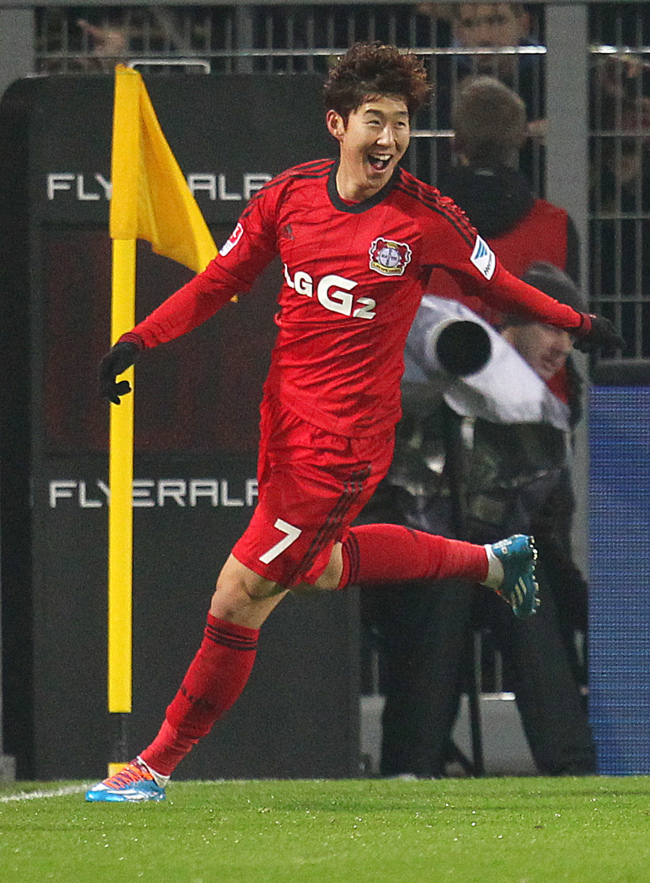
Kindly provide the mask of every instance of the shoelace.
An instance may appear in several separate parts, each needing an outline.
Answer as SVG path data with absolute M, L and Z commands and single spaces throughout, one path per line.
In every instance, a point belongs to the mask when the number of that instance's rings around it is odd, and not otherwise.
M 143 779 L 150 780 L 153 778 L 147 769 L 136 764 L 131 763 L 114 776 L 108 784 L 112 787 L 117 788 L 134 783 Z

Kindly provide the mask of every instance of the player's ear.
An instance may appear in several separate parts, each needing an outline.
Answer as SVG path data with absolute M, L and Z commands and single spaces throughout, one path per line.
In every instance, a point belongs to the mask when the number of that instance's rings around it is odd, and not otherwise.
M 331 109 L 327 111 L 326 118 L 326 124 L 329 132 L 338 140 L 342 138 L 345 132 L 345 123 L 343 117 L 336 111 Z

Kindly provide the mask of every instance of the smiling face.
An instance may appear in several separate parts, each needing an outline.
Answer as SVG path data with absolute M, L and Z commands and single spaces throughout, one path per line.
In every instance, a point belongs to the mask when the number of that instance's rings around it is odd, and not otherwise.
M 544 380 L 548 380 L 556 374 L 565 364 L 572 347 L 572 339 L 569 333 L 563 329 L 540 323 L 532 322 L 521 325 L 508 326 L 503 330 L 502 335 L 519 353 L 537 374 Z
M 361 105 L 350 113 L 346 121 L 340 114 L 333 110 L 328 111 L 326 120 L 329 131 L 339 141 L 340 153 L 340 162 L 336 181 L 339 194 L 344 200 L 361 201 L 371 197 L 387 184 L 394 172 L 398 162 L 404 155 L 410 142 L 410 125 L 408 109 L 403 99 L 397 96 L 382 95 L 374 97 L 369 96 Z

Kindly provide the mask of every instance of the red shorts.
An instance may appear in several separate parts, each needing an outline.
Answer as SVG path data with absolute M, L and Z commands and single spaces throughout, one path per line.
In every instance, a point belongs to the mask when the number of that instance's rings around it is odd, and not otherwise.
M 304 421 L 272 396 L 267 396 L 262 404 L 261 435 L 258 465 L 259 501 L 248 528 L 233 548 L 233 555 L 243 564 L 261 576 L 288 588 L 303 582 L 314 584 L 328 564 L 334 544 L 342 539 L 349 526 L 365 505 L 388 470 L 392 459 L 394 437 L 392 432 L 364 438 L 351 438 L 332 434 Z

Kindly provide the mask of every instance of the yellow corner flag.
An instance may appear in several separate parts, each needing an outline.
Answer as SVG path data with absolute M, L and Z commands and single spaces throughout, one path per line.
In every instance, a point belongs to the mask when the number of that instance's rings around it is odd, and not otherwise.
M 112 192 L 110 210 L 110 235 L 113 240 L 111 338 L 113 342 L 135 325 L 136 239 L 141 238 L 150 242 L 155 252 L 180 262 L 196 272 L 202 271 L 217 252 L 212 236 L 160 127 L 141 75 L 121 64 L 116 69 L 112 151 Z M 111 407 L 109 466 L 110 499 L 108 541 L 108 710 L 112 713 L 130 713 L 132 698 L 132 620 L 133 512 L 132 508 L 134 395 L 127 395 L 119 407 Z M 124 375 L 133 384 L 133 368 Z
M 110 237 L 115 240 L 145 239 L 151 243 L 155 252 L 173 259 L 198 272 L 202 271 L 218 251 L 204 219 L 162 131 L 140 73 L 119 64 L 116 68 L 112 153 L 112 194 L 110 212 Z

